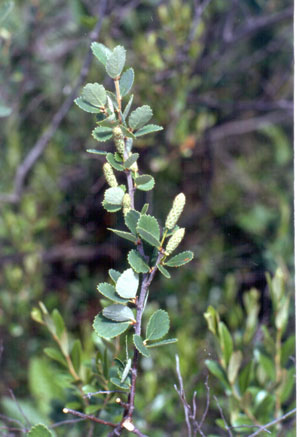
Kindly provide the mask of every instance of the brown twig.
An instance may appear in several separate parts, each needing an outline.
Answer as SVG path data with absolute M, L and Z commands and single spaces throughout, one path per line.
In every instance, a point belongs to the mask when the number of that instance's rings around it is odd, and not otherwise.
M 71 107 L 80 87 L 87 76 L 92 59 L 92 54 L 90 48 L 84 60 L 77 80 L 71 92 L 62 105 L 53 117 L 49 125 L 19 166 L 16 172 L 14 183 L 14 188 L 12 193 L 0 195 L 0 202 L 13 203 L 17 203 L 20 201 L 24 188 L 25 181 L 29 173 L 37 161 L 41 156 L 66 115 Z M 99 4 L 98 13 L 98 20 L 95 27 L 89 36 L 88 45 L 89 47 L 91 42 L 97 39 L 102 26 L 103 19 L 105 15 L 107 0 L 101 0 Z
M 111 422 L 100 419 L 94 416 L 85 414 L 72 409 L 64 408 L 63 411 L 66 414 L 71 414 L 81 418 L 81 419 L 85 420 L 89 420 L 94 422 L 97 423 L 112 427 L 116 427 L 117 425 Z

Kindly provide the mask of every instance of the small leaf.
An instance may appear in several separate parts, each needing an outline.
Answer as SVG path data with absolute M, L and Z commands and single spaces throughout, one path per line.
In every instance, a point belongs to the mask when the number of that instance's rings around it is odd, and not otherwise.
M 163 275 L 164 276 L 168 279 L 172 278 L 171 277 L 171 276 L 167 269 L 166 269 L 160 264 L 158 264 L 158 269 Z
M 109 269 L 108 273 L 109 273 L 110 278 L 116 283 L 118 279 L 121 275 L 122 274 L 118 271 L 114 269 Z
M 175 256 L 171 258 L 166 262 L 164 262 L 164 265 L 166 265 L 170 267 L 179 267 L 189 262 L 193 259 L 193 252 L 189 251 L 184 251 Z
M 121 378 L 121 383 L 123 383 L 126 379 L 129 374 L 129 373 L 131 369 L 132 360 L 130 359 L 128 359 L 127 363 L 122 373 Z
M 74 342 L 71 352 L 71 358 L 74 368 L 77 373 L 80 371 L 82 356 L 82 348 L 81 343 L 79 339 L 76 339 Z
M 129 300 L 123 299 L 117 294 L 115 289 L 111 284 L 107 283 L 101 283 L 97 285 L 97 290 L 104 296 L 110 300 L 117 303 L 126 304 L 128 301 Z
M 149 203 L 148 203 L 144 204 L 144 205 L 141 211 L 141 214 L 147 214 L 147 213 L 149 207 Z
M 147 264 L 143 258 L 136 250 L 132 249 L 128 254 L 128 256 L 127 258 L 130 265 L 135 272 L 140 273 L 148 273 L 150 269 L 150 268 Z
M 251 360 L 243 369 L 240 373 L 238 378 L 240 391 L 243 395 L 249 386 L 251 381 L 251 376 L 254 364 L 253 360 L 252 362 Z
M 125 96 L 130 90 L 133 84 L 134 80 L 134 72 L 133 68 L 129 68 L 129 69 L 125 71 L 122 75 L 120 79 L 120 90 L 121 96 Z
M 147 242 L 151 245 L 155 247 L 160 247 L 160 241 L 159 243 L 160 234 L 160 230 L 159 225 L 155 217 L 153 217 L 149 215 L 141 215 L 139 220 L 137 224 L 137 231 L 141 238 Z
M 86 152 L 88 153 L 100 155 L 107 155 L 107 152 L 105 151 L 101 151 L 94 149 L 87 149 Z
M 206 320 L 208 325 L 208 329 L 215 335 L 218 335 L 218 325 L 220 321 L 219 315 L 217 311 L 211 306 L 210 305 L 207 309 L 206 313 L 204 313 L 204 317 Z
M 176 338 L 172 338 L 170 339 L 166 339 L 155 343 L 149 344 L 147 344 L 147 347 L 150 348 L 159 347 L 167 345 L 176 343 L 179 340 Z
M 112 52 L 111 51 L 111 50 L 104 45 L 100 43 L 96 42 L 93 42 L 91 45 L 91 49 L 95 57 L 105 66 L 108 58 L 109 58 Z
M 233 385 L 234 384 L 236 379 L 242 362 L 243 356 L 241 352 L 242 351 L 237 351 L 233 352 L 229 361 L 229 363 L 227 373 L 228 378 L 229 382 Z
M 117 230 L 109 228 L 107 229 L 113 232 L 120 237 L 128 240 L 134 243 L 136 243 L 137 239 L 137 237 L 132 234 L 128 232 Z
M 126 51 L 123 46 L 118 46 L 114 48 L 112 52 L 108 58 L 105 66 L 107 74 L 112 78 L 115 79 L 119 77 L 122 72 L 123 69 L 126 61 Z
M 142 128 L 152 117 L 153 113 L 151 108 L 147 105 L 143 105 L 132 112 L 129 118 L 129 126 L 134 130 Z
M 139 154 L 137 153 L 133 153 L 124 163 L 124 168 L 129 169 L 137 160 L 139 158 Z
M 124 191 L 119 187 L 111 187 L 106 190 L 104 196 L 104 200 L 108 203 L 114 205 L 122 205 L 122 201 L 124 196 Z
M 133 94 L 132 94 L 123 112 L 123 116 L 126 121 L 126 119 L 130 111 L 134 96 Z
M 94 319 L 93 327 L 97 335 L 104 338 L 109 339 L 113 338 L 121 334 L 126 331 L 131 324 L 129 323 L 131 322 L 115 322 L 111 321 L 106 318 L 100 313 Z
M 136 231 L 138 221 L 140 217 L 140 213 L 138 211 L 131 209 L 126 215 L 125 219 L 125 223 L 128 228 L 132 233 L 136 235 L 137 232 Z
M 142 128 L 135 132 L 135 136 L 138 137 L 154 132 L 156 132 L 164 129 L 163 128 L 163 127 L 157 125 L 151 124 L 150 124 L 143 127 Z
M 133 337 L 133 341 L 136 348 L 144 357 L 150 357 L 150 353 L 147 348 L 143 343 L 143 342 L 142 338 L 138 335 L 134 334 Z
M 112 153 L 108 153 L 106 156 L 107 161 L 108 161 L 113 168 L 119 171 L 123 171 L 124 169 L 123 165 L 117 162 L 113 154 Z
M 135 183 L 139 189 L 140 184 L 141 185 L 143 185 L 148 183 L 154 178 L 150 175 L 142 175 L 135 178 Z
M 46 348 L 45 347 L 44 352 L 47 356 L 53 360 L 58 362 L 64 366 L 67 366 L 67 364 L 65 359 L 61 352 L 54 348 Z
M 220 343 L 220 345 L 222 352 L 224 360 L 225 366 L 227 366 L 229 362 L 233 349 L 233 343 L 231 335 L 228 330 L 226 326 L 223 322 L 219 322 L 218 327 Z
M 99 109 L 101 107 L 105 106 L 107 97 L 105 88 L 101 85 L 97 83 L 89 83 L 83 88 L 82 92 L 82 96 L 83 100 L 87 102 L 93 106 Z
M 104 308 L 102 312 L 103 316 L 107 318 L 108 319 L 119 322 L 134 321 L 136 320 L 132 311 L 129 307 L 119 304 L 114 304 Z
M 53 436 L 52 432 L 48 429 L 48 427 L 43 424 L 39 424 L 32 426 L 27 435 L 29 437 L 51 437 Z
M 151 317 L 147 325 L 146 332 L 146 336 L 147 340 L 158 340 L 165 336 L 168 333 L 170 325 L 169 317 L 167 312 L 163 310 L 160 309 L 155 312 Z
M 230 390 L 231 388 L 228 382 L 225 374 L 224 371 L 220 365 L 216 361 L 210 360 L 205 360 L 205 363 L 209 370 L 224 386 Z
M 130 268 L 123 272 L 117 282 L 116 287 L 116 291 L 119 295 L 121 297 L 126 299 L 130 299 L 135 298 L 138 289 L 139 283 L 139 276 Z
M 56 332 L 57 337 L 60 338 L 65 330 L 65 324 L 63 319 L 61 315 L 57 309 L 54 309 L 51 315 L 55 326 Z
M 111 204 L 107 202 L 104 200 L 102 203 L 102 205 L 107 211 L 112 213 L 115 212 L 116 212 L 122 209 L 122 206 L 121 205 L 117 205 Z
M 120 379 L 116 377 L 111 377 L 113 378 L 110 378 L 111 383 L 115 385 L 117 387 L 124 390 L 129 390 L 130 388 L 130 383 L 129 385 L 126 381 L 122 382 L 121 381 Z
M 104 142 L 112 138 L 112 128 L 103 126 L 97 126 L 92 132 L 92 134 L 93 138 L 100 142 Z
M 138 190 L 145 191 L 149 191 L 153 189 L 155 185 L 155 181 L 153 177 L 151 177 L 151 179 L 147 182 L 143 184 L 138 185 L 137 188 Z
M 75 99 L 74 102 L 78 107 L 86 112 L 91 113 L 99 113 L 99 108 L 95 107 L 87 102 L 81 97 L 79 97 Z

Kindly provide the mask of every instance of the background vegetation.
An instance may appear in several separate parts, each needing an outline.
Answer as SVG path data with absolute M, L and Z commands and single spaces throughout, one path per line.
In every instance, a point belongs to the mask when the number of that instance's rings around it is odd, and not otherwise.
M 143 377 L 138 388 L 137 403 L 141 426 L 154 437 L 186 435 L 184 412 L 173 386 L 177 381 L 174 355 L 178 353 L 187 396 L 190 401 L 194 390 L 198 392 L 199 415 L 203 414 L 206 395 L 207 359 L 219 359 L 218 347 L 203 315 L 211 304 L 231 331 L 235 345 L 243 354 L 243 365 L 252 360 L 256 367 L 256 383 L 270 394 L 266 409 L 258 402 L 255 408 L 263 413 L 260 422 L 265 423 L 273 419 L 278 384 L 271 338 L 276 336 L 276 306 L 266 279 L 266 271 L 273 277 L 278 266 L 283 273 L 285 285 L 284 294 L 291 297 L 287 327 L 283 331 L 282 365 L 288 373 L 289 391 L 283 395 L 278 414 L 293 408 L 294 322 L 293 297 L 294 274 L 293 253 L 293 150 L 292 146 L 293 98 L 293 71 L 292 0 L 125 1 L 57 0 L 18 0 L 0 23 L 1 67 L 0 71 L 1 127 L 0 193 L 1 206 L 0 229 L 0 319 L 1 413 L 16 418 L 19 410 L 7 390 L 12 390 L 31 422 L 53 423 L 63 419 L 62 408 L 71 400 L 63 378 L 56 378 L 58 369 L 42 352 L 51 342 L 48 332 L 29 317 L 32 307 L 42 300 L 50 311 L 59 307 L 72 338 L 81 338 L 87 361 L 94 354 L 96 340 L 91 336 L 91 323 L 100 307 L 96 284 L 104 280 L 108 268 L 122 269 L 122 252 L 128 244 L 105 231 L 106 227 L 116 228 L 115 218 L 100 208 L 105 180 L 101 172 L 102 160 L 86 153 L 85 149 L 98 147 L 90 133 L 93 121 L 72 103 L 83 82 L 102 82 L 104 71 L 88 55 L 90 40 L 96 40 L 110 47 L 122 44 L 136 73 L 134 92 L 136 107 L 146 101 L 153 109 L 155 120 L 165 130 L 138 140 L 143 171 L 156 175 L 156 189 L 139 200 L 153 202 L 155 215 L 164 219 L 175 195 L 183 190 L 188 199 L 181 225 L 188 228 L 184 245 L 195 252 L 195 260 L 169 280 L 160 277 L 153 283 L 150 309 L 166 308 L 171 315 L 172 334 L 180 339 L 176 345 L 156 350 L 152 359 L 142 360 Z M 209 435 L 221 435 L 220 410 L 212 397 L 203 430 Z M 216 395 L 227 419 L 234 406 L 228 407 L 226 390 L 218 379 L 209 375 L 210 392 Z M 295 436 L 294 423 L 291 418 L 282 428 L 276 428 L 273 435 Z M 58 431 L 57 435 L 81 436 L 81 424 Z M 268 361 L 260 358 L 269 354 Z

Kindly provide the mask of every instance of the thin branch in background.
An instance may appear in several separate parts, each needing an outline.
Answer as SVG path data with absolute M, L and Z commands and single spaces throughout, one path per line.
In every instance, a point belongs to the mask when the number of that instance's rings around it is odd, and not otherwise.
M 13 419 L 6 416 L 0 413 L 0 419 L 9 423 L 18 424 L 20 427 L 20 431 L 25 432 L 27 432 L 27 429 L 25 428 L 23 423 L 17 419 Z
M 199 433 L 203 425 L 205 420 L 208 413 L 210 402 L 210 388 L 208 384 L 208 374 L 207 374 L 205 383 L 206 391 L 206 405 L 205 410 L 203 414 L 199 424 L 198 427 Z
M 89 398 L 90 400 L 90 398 L 99 394 L 107 394 L 120 393 L 124 393 L 124 391 L 118 390 L 102 390 L 95 392 L 91 392 L 84 395 L 85 398 Z
M 188 433 L 188 437 L 192 437 L 192 430 L 190 420 L 190 412 L 191 408 L 187 402 L 184 389 L 183 382 L 180 369 L 179 357 L 176 353 L 175 360 L 176 358 L 176 371 L 179 383 L 179 390 L 176 384 L 174 384 L 174 387 L 180 398 L 182 402 L 184 410 L 186 426 L 187 426 Z
M 91 42 L 97 39 L 101 29 L 106 10 L 107 0 L 101 0 L 99 4 L 98 13 L 98 20 L 96 25 L 92 32 L 90 33 L 88 42 L 89 50 L 84 60 L 77 80 L 71 92 L 62 105 L 53 117 L 48 127 L 38 140 L 19 166 L 15 175 L 13 192 L 9 194 L 4 194 L 0 195 L 0 202 L 17 203 L 20 201 L 24 188 L 26 178 L 36 162 L 41 156 L 66 115 L 71 107 L 80 87 L 87 76 L 92 59 L 92 53 L 90 49 Z
M 222 419 L 224 423 L 224 425 L 227 431 L 229 436 L 232 437 L 233 437 L 232 432 L 231 434 L 231 430 L 227 423 L 227 422 L 223 413 L 223 411 L 216 396 L 214 396 L 214 398 L 215 400 L 219 411 Z
M 65 425 L 73 424 L 84 421 L 86 419 L 80 418 L 78 419 L 71 419 L 58 422 L 53 424 L 48 427 L 51 429 L 52 429 Z
M 266 430 L 274 425 L 279 423 L 283 421 L 292 415 L 296 413 L 296 408 L 293 409 L 284 415 L 276 419 L 261 427 L 259 429 L 249 436 L 247 437 L 254 437 L 258 435 L 263 431 L 267 431 Z
M 12 399 L 15 403 L 17 407 L 17 408 L 21 415 L 25 420 L 25 421 L 29 428 L 30 428 L 32 424 L 30 422 L 24 412 L 21 406 L 17 400 L 13 392 L 13 390 L 9 389 L 9 393 Z

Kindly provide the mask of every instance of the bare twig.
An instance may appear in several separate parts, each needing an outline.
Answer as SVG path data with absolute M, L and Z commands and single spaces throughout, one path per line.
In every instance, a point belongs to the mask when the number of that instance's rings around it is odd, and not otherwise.
M 20 201 L 24 188 L 25 181 L 27 176 L 37 161 L 41 156 L 64 118 L 68 112 L 76 96 L 81 85 L 85 79 L 88 73 L 92 58 L 92 54 L 90 48 L 84 60 L 77 80 L 71 92 L 62 105 L 53 117 L 48 127 L 35 144 L 18 168 L 15 175 L 13 192 L 9 194 L 2 194 L 0 197 L 0 202 L 17 203 Z M 96 25 L 91 34 L 90 32 L 88 45 L 97 38 L 101 29 L 106 8 L 107 0 L 101 0 L 99 4 L 98 13 L 98 20 Z
M 228 426 L 227 422 L 223 413 L 223 411 L 216 396 L 214 396 L 214 398 L 215 400 L 219 411 L 222 419 L 224 423 L 224 425 L 227 431 L 229 436 L 232 437 L 233 437 L 229 426 Z
M 15 403 L 17 407 L 17 408 L 21 415 L 25 420 L 26 423 L 28 427 L 31 427 L 31 424 L 24 412 L 21 406 L 17 400 L 14 394 L 12 389 L 8 389 L 9 393 L 12 399 Z
M 188 437 L 192 437 L 192 430 L 190 420 L 191 408 L 186 399 L 183 383 L 183 381 L 180 369 L 179 357 L 176 353 L 175 360 L 176 358 L 176 371 L 179 383 L 179 390 L 176 384 L 175 383 L 174 387 L 178 394 L 182 402 L 184 410 L 186 426 L 187 426 L 188 433 Z
M 94 416 L 85 414 L 72 409 L 64 408 L 63 411 L 66 414 L 71 414 L 81 418 L 81 419 L 86 420 L 92 421 L 97 423 L 112 427 L 116 427 L 117 425 L 111 422 L 100 419 Z
M 296 408 L 293 409 L 284 415 L 272 421 L 265 425 L 260 427 L 259 429 L 249 436 L 250 437 L 254 437 L 258 435 L 263 431 L 267 431 L 266 430 L 274 425 L 283 421 L 287 418 L 296 413 Z

